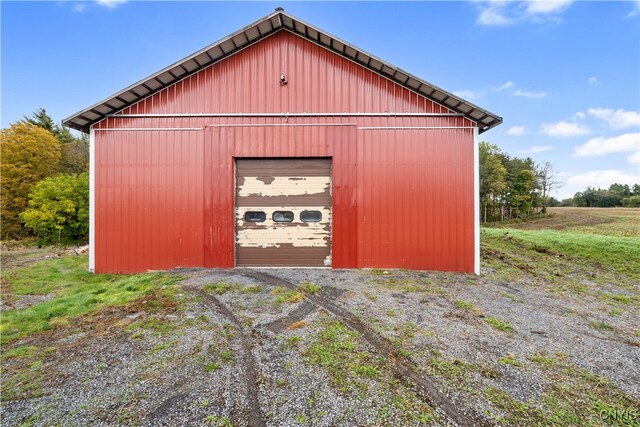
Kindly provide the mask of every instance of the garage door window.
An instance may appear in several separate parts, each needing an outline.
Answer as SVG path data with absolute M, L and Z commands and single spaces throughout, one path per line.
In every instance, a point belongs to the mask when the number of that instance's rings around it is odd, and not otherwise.
M 266 220 L 266 216 L 265 212 L 261 211 L 246 211 L 244 215 L 244 220 L 247 222 L 263 222 Z
M 275 222 L 292 222 L 294 218 L 294 216 L 293 212 L 289 211 L 275 211 L 272 216 L 272 220 Z
M 300 217 L 301 221 L 306 222 L 320 222 L 322 219 L 322 215 L 320 211 L 316 210 L 305 210 L 301 212 Z

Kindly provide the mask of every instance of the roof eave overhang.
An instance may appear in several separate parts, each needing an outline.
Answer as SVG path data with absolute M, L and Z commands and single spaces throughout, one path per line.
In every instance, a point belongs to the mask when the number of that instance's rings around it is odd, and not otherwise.
M 502 118 L 484 109 L 415 76 L 288 14 L 281 10 L 275 12 L 263 18 L 145 78 L 107 98 L 89 107 L 74 114 L 63 121 L 66 126 L 87 133 L 92 125 L 140 101 L 189 76 L 194 74 L 281 30 L 287 30 L 391 80 L 475 122 L 482 133 L 502 123 Z

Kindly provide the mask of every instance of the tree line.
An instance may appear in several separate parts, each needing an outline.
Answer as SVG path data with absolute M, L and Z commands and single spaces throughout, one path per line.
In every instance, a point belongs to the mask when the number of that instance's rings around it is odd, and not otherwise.
M 607 189 L 588 187 L 584 191 L 578 192 L 572 197 L 560 201 L 550 196 L 551 192 L 561 186 L 557 173 L 549 162 L 537 163 L 530 158 L 519 158 L 503 152 L 495 145 L 487 142 L 481 142 L 479 148 L 480 172 L 480 189 L 481 217 L 484 222 L 528 217 L 535 214 L 546 213 L 548 207 L 564 206 L 585 207 L 640 207 L 640 184 L 630 185 L 614 183 Z
M 587 187 L 584 191 L 575 193 L 573 197 L 561 201 L 551 200 L 554 206 L 594 207 L 640 207 L 640 184 L 631 185 L 614 183 L 608 188 L 599 188 Z
M 29 236 L 36 236 L 42 244 L 59 240 L 66 242 L 84 240 L 88 237 L 89 157 L 89 137 L 84 134 L 75 134 L 61 123 L 57 124 L 42 108 L 5 128 L 0 131 L 0 153 L 2 160 L 0 167 L 0 189 L 2 196 L 0 207 L 2 218 L 1 236 L 3 240 L 14 239 L 19 240 Z
M 480 176 L 480 189 L 481 217 L 484 222 L 505 220 L 526 217 L 539 213 L 545 213 L 552 199 L 549 195 L 555 189 L 559 187 L 560 183 L 557 178 L 557 174 L 550 162 L 536 163 L 530 158 L 519 158 L 503 152 L 495 145 L 487 142 L 481 142 L 479 146 Z

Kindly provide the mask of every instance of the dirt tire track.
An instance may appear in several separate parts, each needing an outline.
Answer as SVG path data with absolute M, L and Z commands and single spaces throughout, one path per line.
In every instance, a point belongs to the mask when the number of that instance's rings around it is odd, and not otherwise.
M 230 320 L 239 334 L 240 342 L 243 352 L 241 360 L 244 368 L 246 383 L 246 397 L 248 408 L 244 413 L 248 426 L 253 427 L 259 427 L 266 426 L 259 403 L 258 392 L 258 387 L 257 364 L 252 351 L 252 345 L 249 337 L 246 333 L 242 321 L 232 313 L 230 309 L 215 297 L 205 292 L 200 288 L 193 286 L 185 286 L 182 288 L 200 296 L 205 300 L 213 304 L 218 312 Z
M 317 305 L 305 299 L 298 307 L 285 316 L 274 320 L 268 323 L 261 325 L 260 328 L 263 328 L 275 334 L 283 332 L 292 324 L 302 320 L 308 315 L 318 309 Z M 344 293 L 343 291 L 335 288 L 329 290 L 328 296 L 332 298 L 337 298 Z
M 278 318 L 266 324 L 260 325 L 260 328 L 263 328 L 275 334 L 278 334 L 286 330 L 288 326 L 295 322 L 300 321 L 309 314 L 318 309 L 318 306 L 308 301 L 303 301 L 300 305 L 285 317 Z
M 323 309 L 342 320 L 346 325 L 360 334 L 364 340 L 388 360 L 393 373 L 398 379 L 407 380 L 412 383 L 419 395 L 429 404 L 440 410 L 452 421 L 462 427 L 488 427 L 492 425 L 485 418 L 474 413 L 467 413 L 462 410 L 434 385 L 433 381 L 423 375 L 419 374 L 415 365 L 397 351 L 389 340 L 379 335 L 366 326 L 352 313 L 338 306 L 321 295 L 313 295 L 307 294 L 306 298 L 317 306 Z M 248 269 L 236 269 L 234 273 L 274 286 L 284 286 L 293 290 L 298 290 L 298 286 L 286 280 L 264 273 Z

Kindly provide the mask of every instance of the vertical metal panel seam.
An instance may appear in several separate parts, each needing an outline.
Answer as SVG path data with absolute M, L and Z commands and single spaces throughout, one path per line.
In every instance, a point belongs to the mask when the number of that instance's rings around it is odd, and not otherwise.
M 89 166 L 89 271 L 93 273 L 95 270 L 96 244 L 95 235 L 96 228 L 95 224 L 96 218 L 96 202 L 95 198 L 96 194 L 95 188 L 96 184 L 96 157 L 95 134 L 94 125 L 90 128 L 89 151 L 89 157 L 90 155 Z
M 479 194 L 480 187 L 479 178 L 479 143 L 478 139 L 479 133 L 477 126 L 473 132 L 473 140 L 474 184 L 474 195 L 473 193 L 474 205 L 473 209 L 474 211 L 474 272 L 476 275 L 480 275 L 480 217 Z

